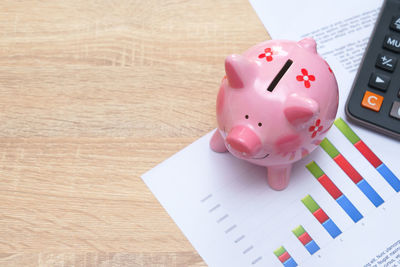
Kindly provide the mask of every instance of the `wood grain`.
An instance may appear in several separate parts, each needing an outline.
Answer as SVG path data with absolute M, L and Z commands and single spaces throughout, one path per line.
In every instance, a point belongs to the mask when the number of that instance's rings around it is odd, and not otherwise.
M 247 0 L 203 1 L 62 0 L 58 1 L 2 0 L 0 4 L 0 189 L 0 266 L 206 266 L 203 261 L 142 181 L 139 176 L 215 127 L 215 100 L 219 83 L 224 73 L 223 62 L 226 55 L 243 51 L 255 43 L 269 38 Z

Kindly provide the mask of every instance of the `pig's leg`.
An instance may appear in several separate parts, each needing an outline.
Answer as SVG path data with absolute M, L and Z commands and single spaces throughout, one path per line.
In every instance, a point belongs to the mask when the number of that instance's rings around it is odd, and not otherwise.
M 271 188 L 275 190 L 281 190 L 285 189 L 288 185 L 289 182 L 292 165 L 293 164 L 288 164 L 284 165 L 272 166 L 267 167 L 267 181 Z
M 210 146 L 213 151 L 221 153 L 227 151 L 227 149 L 225 145 L 224 140 L 221 135 L 218 129 L 217 129 L 213 135 L 210 141 Z

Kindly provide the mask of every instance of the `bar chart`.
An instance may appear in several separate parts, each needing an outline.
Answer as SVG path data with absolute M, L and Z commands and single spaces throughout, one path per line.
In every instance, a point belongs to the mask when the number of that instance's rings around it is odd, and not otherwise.
M 310 267 L 333 266 L 372 266 L 380 262 L 384 265 L 390 261 L 400 259 L 400 237 L 398 230 L 400 223 L 400 214 L 397 209 L 400 205 L 399 184 L 400 171 L 396 157 L 400 148 L 398 143 L 383 148 L 369 133 L 357 128 L 352 129 L 342 120 L 338 119 L 328 133 L 327 137 L 313 153 L 297 162 L 293 168 L 289 186 L 283 191 L 272 190 L 267 184 L 265 168 L 237 159 L 227 153 L 214 153 L 208 148 L 212 133 L 199 140 L 147 174 L 144 180 L 195 247 L 210 266 L 229 266 L 233 267 L 254 266 L 305 266 Z
M 350 217 L 354 222 L 357 222 L 364 217 L 362 215 L 356 208 L 349 200 L 337 187 L 332 181 L 322 170 L 314 161 L 305 166 L 326 190 L 336 201 Z
M 325 212 L 315 201 L 310 195 L 307 195 L 301 200 L 306 207 L 313 215 L 331 236 L 333 238 L 335 238 L 342 233 L 342 232 L 334 222 Z
M 296 267 L 297 265 L 297 264 L 294 260 L 282 245 L 281 247 L 280 247 L 274 251 L 275 256 L 277 257 L 282 264 L 286 267 Z
M 306 231 L 301 224 L 299 226 L 292 230 L 293 233 L 298 239 L 301 243 L 306 248 L 308 252 L 312 255 L 320 249 L 320 248 L 317 244 Z
M 400 181 L 394 174 L 372 151 L 359 137 L 341 117 L 335 120 L 334 124 L 340 131 L 357 149 L 370 163 L 381 175 L 390 185 L 396 192 L 400 192 Z
M 358 189 L 375 208 L 380 207 L 385 202 L 381 196 L 360 173 L 347 159 L 328 138 L 324 138 L 320 144 L 321 148 L 338 167 L 342 170 L 345 175 Z M 334 124 L 343 135 L 384 179 L 395 192 L 400 192 L 400 181 L 396 176 L 357 135 L 343 119 L 339 118 L 335 120 Z M 328 175 L 324 171 L 314 159 L 305 166 L 308 171 L 324 189 L 336 203 L 354 223 L 357 223 L 365 217 L 356 206 L 349 199 Z M 330 236 L 335 239 L 343 233 L 339 227 L 310 194 L 301 199 L 302 203 L 313 216 Z M 306 231 L 302 225 L 299 225 L 291 231 L 295 236 L 311 255 L 322 250 Z M 278 251 L 282 252 L 284 248 L 283 245 L 280 250 L 276 250 L 274 253 Z M 285 248 L 285 255 L 289 255 Z M 292 257 L 289 258 L 294 261 Z
M 373 204 L 377 207 L 381 205 L 384 201 L 383 200 L 370 185 L 357 171 L 347 160 L 326 137 L 321 143 L 320 146 L 337 164 L 346 174 L 358 187 Z

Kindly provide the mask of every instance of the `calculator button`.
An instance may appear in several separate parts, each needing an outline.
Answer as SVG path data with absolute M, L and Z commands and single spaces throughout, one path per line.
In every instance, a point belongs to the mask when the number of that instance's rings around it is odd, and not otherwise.
M 394 52 L 400 53 L 400 40 L 399 38 L 392 35 L 386 35 L 385 38 L 383 45 L 383 47 Z
M 383 91 L 387 91 L 386 90 L 390 82 L 390 78 L 388 76 L 380 74 L 372 73 L 369 80 L 369 84 L 370 86 Z
M 396 31 L 400 32 L 400 16 L 395 16 L 394 18 L 393 16 L 390 26 L 390 28 Z
M 376 66 L 380 68 L 388 71 L 393 72 L 397 63 L 397 58 L 381 53 L 378 56 L 376 63 Z
M 377 112 L 380 110 L 384 97 L 381 96 L 373 93 L 369 91 L 366 91 L 363 98 L 361 105 L 364 107 Z
M 390 116 L 396 118 L 396 119 L 400 119 L 400 102 L 398 101 L 394 101 L 390 112 Z

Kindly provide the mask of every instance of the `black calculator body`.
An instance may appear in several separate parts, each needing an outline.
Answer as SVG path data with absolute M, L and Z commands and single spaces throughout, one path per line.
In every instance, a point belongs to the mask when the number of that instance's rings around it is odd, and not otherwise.
M 346 113 L 349 118 L 367 127 L 395 138 L 400 139 L 400 61 L 400 20 L 400 0 L 386 0 L 383 4 L 374 29 L 365 52 L 359 68 L 346 104 Z

